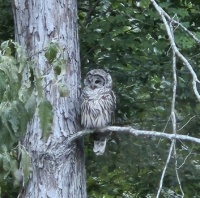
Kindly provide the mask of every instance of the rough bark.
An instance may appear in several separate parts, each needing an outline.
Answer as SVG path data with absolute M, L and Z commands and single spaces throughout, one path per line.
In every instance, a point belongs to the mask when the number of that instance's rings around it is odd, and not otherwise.
M 29 197 L 33 198 L 48 197 L 56 198 L 61 197 L 78 198 L 82 198 L 86 197 L 84 158 L 83 144 L 82 140 L 76 142 L 70 145 L 64 144 L 69 136 L 75 133 L 80 129 L 79 125 L 80 121 L 79 117 L 80 109 L 79 101 L 80 95 L 80 72 L 79 49 L 77 29 L 77 6 L 75 0 L 22 0 L 14 0 L 13 6 L 15 21 L 15 31 L 16 39 L 20 44 L 24 46 L 28 54 L 34 61 L 35 67 L 39 69 L 41 74 L 45 74 L 47 70 L 50 71 L 51 66 L 45 59 L 43 50 L 52 39 L 57 42 L 64 48 L 65 58 L 67 60 L 66 71 L 62 78 L 62 82 L 67 84 L 70 94 L 66 97 L 60 97 L 55 83 L 46 77 L 43 83 L 45 97 L 50 101 L 53 106 L 54 117 L 51 134 L 46 142 L 41 139 L 41 132 L 38 115 L 36 114 L 33 119 L 29 124 L 27 132 L 24 139 L 24 144 L 32 159 L 32 172 L 29 181 L 22 194 L 23 197 Z

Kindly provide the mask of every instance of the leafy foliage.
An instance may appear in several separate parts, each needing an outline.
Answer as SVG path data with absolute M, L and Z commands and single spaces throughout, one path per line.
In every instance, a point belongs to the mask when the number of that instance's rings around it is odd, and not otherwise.
M 11 41 L 6 41 L 1 44 L 0 59 L 0 76 L 2 77 L 0 83 L 0 97 L 1 95 L 0 102 L 0 111 L 1 133 L 1 141 L 3 141 L 1 145 L 5 147 L 5 142 L 10 143 L 8 148 L 12 148 L 13 145 L 18 141 L 21 136 L 26 130 L 27 123 L 30 117 L 25 107 L 26 103 L 26 99 L 22 99 L 21 91 L 23 86 L 27 86 L 27 93 L 33 91 L 33 88 L 25 82 L 22 86 L 21 82 L 23 69 L 21 67 L 21 63 L 17 60 L 21 60 L 25 61 L 25 57 L 23 55 L 19 50 L 14 54 L 15 49 L 18 49 L 18 44 Z M 22 94 L 28 99 L 30 96 Z
M 19 169 L 18 168 L 18 162 L 16 152 L 15 153 L 13 149 L 12 152 L 8 152 L 8 151 L 5 145 L 0 148 L 4 151 L 0 154 L 0 185 L 1 183 L 0 190 L 1 194 L 0 195 L 7 195 L 11 196 L 15 191 L 10 189 L 13 189 L 13 182 L 15 185 L 15 187 L 18 186 L 21 179 L 21 176 L 17 177 L 17 174 L 16 174 Z
M 67 63 L 64 57 L 63 49 L 56 43 L 54 42 L 50 42 L 46 49 L 45 50 L 45 56 L 48 61 L 52 66 L 56 75 L 63 75 L 61 74 L 65 73 Z
M 1 43 L 6 40 L 15 38 L 14 37 L 14 25 L 12 13 L 12 9 L 11 5 L 12 1 L 10 0 L 0 0 L 0 11 L 1 9 L 0 16 L 0 43 Z
M 17 151 L 16 147 L 22 136 L 26 131 L 28 122 L 31 118 L 34 112 L 29 111 L 30 97 L 33 94 L 34 90 L 32 82 L 28 79 L 24 80 L 23 83 L 21 81 L 23 77 L 23 73 L 25 69 L 29 72 L 30 66 L 24 52 L 23 48 L 13 41 L 9 40 L 2 43 L 0 49 L 0 78 L 1 76 L 0 85 L 0 123 L 1 127 L 0 134 L 0 168 L 3 174 L 1 178 L 5 179 L 1 182 L 1 186 L 8 185 L 9 187 L 12 183 L 18 187 L 21 181 L 22 177 L 20 171 L 19 164 L 19 160 L 17 156 Z M 5 188 L 1 188 L 2 196 L 9 189 Z M 28 164 L 25 165 L 29 168 Z
M 27 130 L 27 125 L 34 115 L 39 116 L 42 134 L 42 138 L 45 142 L 51 132 L 53 120 L 53 109 L 51 103 L 44 97 L 44 87 L 43 83 L 49 71 L 47 69 L 47 73 L 42 75 L 40 71 L 36 70 L 33 63 L 28 58 L 22 46 L 10 40 L 2 42 L 0 49 L 0 130 L 0 168 L 3 172 L 3 178 L 6 180 L 0 181 L 0 186 L 8 186 L 12 184 L 18 187 L 22 182 L 22 177 L 24 186 L 27 182 L 29 177 L 31 160 L 24 147 L 19 146 L 18 143 Z M 56 84 L 61 97 L 66 97 L 69 93 L 68 87 L 61 82 L 62 76 L 65 71 L 66 62 L 63 56 L 63 50 L 55 43 L 50 43 L 44 50 L 46 59 L 48 60 L 55 75 L 55 78 L 51 80 Z M 7 193 L 7 188 L 4 187 L 1 191 L 3 195 Z M 20 154 L 21 158 L 15 157 Z M 13 159 L 12 155 L 15 156 Z
M 169 121 L 173 80 L 172 77 L 170 44 L 167 37 L 165 29 L 159 16 L 148 0 L 140 1 L 102 1 L 98 4 L 94 4 L 98 1 L 85 1 L 79 1 L 79 27 L 81 42 L 81 60 L 83 77 L 88 70 L 95 68 L 101 68 L 110 72 L 113 78 L 114 88 L 117 98 L 116 125 L 130 125 L 136 128 L 171 132 L 171 121 Z M 137 138 L 112 136 L 108 146 L 106 155 L 98 158 L 94 157 L 91 148 L 93 147 L 91 140 L 87 140 L 86 158 L 88 177 L 88 191 L 89 197 L 155 197 L 158 188 L 162 170 L 166 160 L 169 148 L 169 142 L 165 140 L 157 140 L 146 138 L 141 139 Z M 180 60 L 177 60 L 177 64 L 178 86 L 176 102 L 176 114 L 178 125 L 179 133 L 184 134 L 189 134 L 199 138 L 199 104 L 194 95 L 191 85 L 191 76 Z M 178 171 L 180 176 L 184 192 L 189 198 L 199 194 L 199 189 L 195 184 L 199 182 L 198 171 L 195 166 L 194 161 L 199 165 L 199 160 L 197 156 L 196 149 L 200 146 L 196 146 L 186 143 L 177 143 L 178 161 L 179 165 L 183 164 Z M 172 0 L 168 1 L 161 0 L 157 1 L 165 11 L 198 36 L 200 22 L 196 20 L 199 16 L 199 5 L 197 1 L 176 1 Z M 181 51 L 194 67 L 195 71 L 199 74 L 199 61 L 198 57 L 199 53 L 199 48 L 197 43 L 177 26 L 174 33 L 176 43 Z M 164 182 L 163 197 L 168 197 L 173 192 L 181 195 L 174 170 L 174 163 L 172 159 Z M 191 152 L 196 154 L 189 155 Z
M 42 138 L 46 139 L 51 131 L 53 116 L 52 107 L 49 101 L 45 100 L 44 98 L 42 82 L 44 77 L 38 76 L 40 75 L 35 72 L 33 63 L 30 62 L 23 49 L 20 45 L 10 40 L 9 40 L 2 43 L 0 49 L 0 130 L 0 168 L 2 172 L 4 180 L 0 182 L 0 186 L 8 186 L 12 184 L 18 187 L 21 183 L 23 177 L 23 184 L 25 185 L 28 181 L 30 169 L 30 158 L 24 147 L 17 146 L 22 137 L 25 133 L 27 129 L 27 125 L 37 110 L 40 120 L 42 134 Z M 7 188 L 3 187 L 1 190 L 2 195 L 7 194 Z M 17 157 L 21 153 L 21 160 Z M 26 73 L 26 76 L 23 74 Z
M 105 0 L 83 0 L 78 2 L 79 14 L 79 28 L 82 72 L 83 76 L 92 68 L 101 68 L 110 72 L 113 78 L 114 88 L 117 98 L 116 125 L 130 125 L 137 128 L 171 132 L 171 124 L 169 120 L 173 79 L 172 81 L 170 45 L 163 25 L 158 14 L 148 0 L 135 1 Z M 90 198 L 97 197 L 155 197 L 159 183 L 160 177 L 167 157 L 170 141 L 161 139 L 130 137 L 125 135 L 118 136 L 113 134 L 107 148 L 107 153 L 100 157 L 95 157 L 92 151 L 92 141 L 88 138 L 86 142 L 86 161 L 88 194 Z M 46 100 L 39 105 L 33 90 L 36 89 L 40 98 L 43 98 L 42 76 L 35 76 L 34 69 L 22 54 L 23 49 L 12 42 L 2 43 L 0 58 L 0 124 L 1 128 L 0 135 L 0 160 L 1 178 L 7 178 L 0 181 L 2 194 L 12 194 L 9 190 L 13 183 L 13 178 L 18 178 L 18 172 L 16 168 L 16 154 L 10 154 L 10 150 L 15 146 L 25 130 L 27 122 L 34 113 L 36 108 L 42 106 L 39 115 L 44 118 L 46 108 L 50 115 L 52 110 Z M 200 106 L 191 89 L 191 76 L 181 61 L 177 59 L 178 86 L 176 104 L 176 111 L 179 133 L 199 137 L 199 126 L 200 122 L 199 115 Z M 178 170 L 183 189 L 187 197 L 194 197 L 200 194 L 199 181 L 199 145 L 189 143 L 177 142 Z M 199 29 L 200 25 L 199 16 L 199 0 L 183 1 L 171 0 L 167 1 L 158 0 L 159 5 L 182 24 L 199 37 Z M 177 26 L 174 33 L 176 42 L 179 48 L 193 66 L 198 76 L 200 75 L 199 66 L 199 47 L 197 43 Z M 54 43 L 50 43 L 45 50 L 45 56 L 54 69 L 55 75 L 60 76 L 64 71 L 65 60 L 61 58 L 62 50 Z M 0 21 L 0 39 L 4 40 L 13 35 L 13 29 L 9 1 L 0 1 L 1 18 L 6 20 L 4 27 Z M 169 197 L 172 193 L 181 194 L 174 170 L 174 159 L 171 159 L 164 182 L 163 197 Z M 69 93 L 68 88 L 61 83 L 58 78 L 56 82 L 61 96 L 65 98 Z M 21 85 L 22 71 L 28 67 L 29 78 L 24 80 Z M 47 120 L 41 119 L 44 127 Z M 51 122 L 51 115 L 48 120 Z M 15 54 L 18 54 L 16 59 Z

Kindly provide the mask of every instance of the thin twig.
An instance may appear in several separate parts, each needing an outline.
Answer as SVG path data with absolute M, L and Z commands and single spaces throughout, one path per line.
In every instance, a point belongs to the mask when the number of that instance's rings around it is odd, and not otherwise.
M 178 171 L 178 167 L 177 156 L 176 147 L 174 143 L 174 149 L 175 163 L 175 171 L 177 179 L 179 186 L 182 196 L 183 198 L 184 196 L 184 191 L 183 191 L 180 179 Z
M 170 120 L 170 115 L 167 121 L 163 130 L 163 134 L 165 132 Z M 156 147 L 158 147 L 160 143 L 161 139 L 158 141 L 158 143 Z
M 179 168 L 177 165 L 177 169 L 180 169 L 185 163 L 188 158 L 192 153 L 193 149 L 191 149 L 191 150 L 187 156 L 185 158 L 182 164 L 180 166 L 179 164 Z
M 178 131 L 182 130 L 194 117 L 196 117 L 196 115 L 192 117 L 180 128 L 176 131 Z
M 180 27 L 197 42 L 197 44 L 200 44 L 200 40 L 190 31 L 181 23 L 175 20 L 173 19 L 175 18 L 171 18 L 161 7 L 163 14 L 164 12 L 165 17 L 174 24 Z
M 172 153 L 174 145 L 175 140 L 172 140 L 172 141 L 169 151 L 168 158 L 167 159 L 164 167 L 163 170 L 160 181 L 159 188 L 159 189 L 157 193 L 156 198 L 159 198 L 162 188 L 162 186 L 164 178 L 168 165 L 171 158 Z

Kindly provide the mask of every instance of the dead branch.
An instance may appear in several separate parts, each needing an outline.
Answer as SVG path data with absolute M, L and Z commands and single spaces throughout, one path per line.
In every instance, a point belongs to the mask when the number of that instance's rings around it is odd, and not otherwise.
M 169 21 L 173 24 L 178 26 L 179 27 L 183 30 L 196 41 L 197 44 L 200 44 L 200 40 L 190 31 L 181 23 L 177 21 L 173 18 L 171 18 L 161 7 L 159 8 L 163 10 L 162 11 L 168 21 Z
M 163 170 L 160 181 L 159 188 L 157 193 L 156 198 L 159 198 L 160 194 L 162 190 L 163 183 L 165 174 L 169 163 L 172 155 L 173 149 L 175 144 L 175 140 L 172 140 L 172 141 L 169 151 L 167 159 L 164 167 Z
M 199 143 L 200 145 L 200 139 L 190 136 L 186 135 L 174 134 L 170 134 L 161 132 L 153 131 L 141 130 L 135 129 L 131 127 L 125 127 L 111 126 L 107 126 L 109 127 L 102 128 L 100 131 L 100 132 L 105 133 L 113 132 L 125 134 L 130 134 L 136 136 L 152 137 L 165 138 L 171 140 L 175 139 L 178 140 L 191 141 L 189 142 Z M 79 139 L 80 138 L 84 137 L 86 135 L 91 134 L 95 131 L 91 130 L 81 130 L 83 131 L 78 131 L 78 132 L 72 135 L 66 140 L 66 144 L 70 144 Z
M 176 65 L 176 54 L 173 47 L 172 49 L 172 62 L 173 80 L 173 91 L 171 105 L 171 112 L 172 128 L 173 134 L 177 135 L 176 134 L 177 132 L 177 125 L 175 111 L 176 93 L 177 86 L 177 82 Z M 158 188 L 157 196 L 155 197 L 159 198 L 160 194 L 162 190 L 164 179 L 166 172 L 168 166 L 172 155 L 174 152 L 174 156 L 176 160 L 177 156 L 176 151 L 176 141 L 174 138 L 171 143 L 171 144 L 167 159 L 164 167 L 162 173 L 159 185 L 159 190 Z M 174 30 L 172 24 L 170 24 L 172 23 L 168 24 L 170 28 L 171 34 L 173 37 L 174 38 L 173 32 Z M 181 191 L 182 189 L 178 173 L 178 171 L 176 171 L 177 180 L 178 180 Z M 175 164 L 177 164 L 177 160 L 176 161 L 175 159 Z
M 168 24 L 167 20 L 165 16 L 165 12 L 163 10 L 154 0 L 150 0 L 154 6 L 157 11 L 160 15 L 162 19 L 166 29 L 171 45 L 171 46 L 173 49 L 176 55 L 182 60 L 183 64 L 187 67 L 191 74 L 193 78 L 192 84 L 193 86 L 193 90 L 198 100 L 200 101 L 200 95 L 197 89 L 197 83 L 200 83 L 200 81 L 198 79 L 196 74 L 191 65 L 185 57 L 181 54 L 176 45 L 170 30 L 170 28 Z

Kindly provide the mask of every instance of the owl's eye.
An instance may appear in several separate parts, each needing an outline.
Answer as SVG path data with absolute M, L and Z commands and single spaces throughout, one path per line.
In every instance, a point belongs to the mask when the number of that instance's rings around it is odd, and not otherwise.
M 95 83 L 95 84 L 99 84 L 101 81 L 100 80 L 96 80 Z

